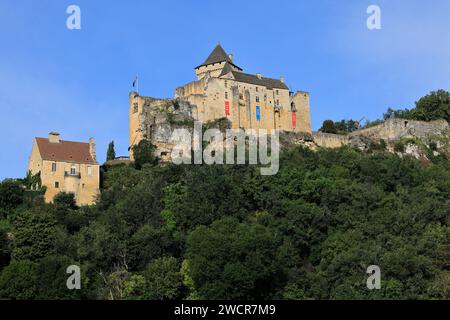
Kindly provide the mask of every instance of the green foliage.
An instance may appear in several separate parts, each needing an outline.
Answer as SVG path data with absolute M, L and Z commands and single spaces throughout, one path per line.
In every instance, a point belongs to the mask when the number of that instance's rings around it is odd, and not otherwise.
M 157 159 L 154 155 L 155 149 L 155 147 L 150 141 L 146 140 L 141 140 L 139 143 L 132 148 L 134 158 L 134 162 L 136 169 L 141 169 L 143 165 L 148 164 L 153 165 L 157 164 L 158 160 Z
M 331 121 L 333 120 L 326 120 L 324 121 L 322 126 L 319 130 L 320 132 L 336 134 L 347 134 L 355 131 L 359 129 L 359 122 L 351 119 L 349 120 L 343 120 L 336 122 Z
M 30 172 L 32 171 L 28 171 L 26 176 L 22 181 L 22 183 L 27 189 L 32 190 L 40 190 L 42 186 L 41 176 L 41 172 L 38 172 L 38 173 L 34 175 Z
M 2 269 L 2 268 L 8 265 L 10 261 L 10 253 L 11 255 L 9 241 L 7 235 L 5 231 L 0 230 L 0 273 Z
M 437 151 L 438 147 L 437 148 L 437 143 L 433 141 L 431 142 L 430 142 L 429 146 L 430 150 L 435 151 Z
M 0 298 L 4 299 L 23 300 L 30 300 L 36 298 L 37 288 L 36 279 L 37 281 L 36 272 L 36 263 L 26 260 L 19 261 L 13 261 L 10 265 L 6 267 L 0 275 Z
M 6 179 L 0 183 L 0 218 L 4 217 L 12 210 L 13 210 L 23 203 L 24 195 L 24 189 L 19 181 L 12 180 L 10 179 Z
M 13 232 L 13 246 L 12 255 L 15 260 L 29 260 L 36 261 L 44 257 L 54 253 L 54 245 L 57 221 L 50 207 L 35 207 L 37 208 L 27 209 L 19 212 L 16 217 L 13 223 L 14 227 Z
M 128 246 L 129 254 L 129 267 L 133 270 L 143 270 L 148 263 L 153 259 L 163 256 L 164 254 L 176 252 L 176 243 L 171 236 L 169 232 L 163 229 L 158 229 L 148 224 L 146 224 L 137 231 L 131 238 Z
M 73 193 L 59 192 L 55 197 L 53 201 L 56 206 L 59 207 L 70 209 L 76 209 L 77 207 L 76 203 L 75 196 Z
M 145 299 L 156 300 L 181 299 L 182 282 L 182 275 L 180 271 L 181 266 L 179 264 L 176 258 L 172 257 L 162 257 L 152 261 L 148 266 L 144 272 L 145 282 L 144 297 Z
M 204 123 L 203 130 L 205 131 L 209 129 L 218 129 L 222 132 L 224 132 L 228 129 L 231 129 L 231 123 L 228 119 L 227 117 L 223 117 L 210 121 L 208 121 L 205 125 Z
M 370 142 L 369 146 L 369 150 L 372 151 L 385 151 L 387 147 L 387 144 L 385 140 L 382 139 L 378 141 L 380 142 L 372 141 Z
M 203 299 L 259 299 L 270 298 L 274 287 L 278 284 L 278 278 L 284 262 L 278 258 L 278 251 L 281 245 L 273 231 L 257 223 L 243 224 L 232 218 L 225 218 L 214 222 L 210 227 L 201 226 L 191 233 L 187 241 L 187 257 L 189 261 L 189 274 L 195 284 L 199 296 Z
M 167 121 L 170 125 L 181 127 L 186 127 L 193 128 L 194 126 L 194 120 L 190 118 L 184 118 L 180 120 L 175 119 L 175 115 L 171 112 L 165 112 Z M 175 105 L 175 102 L 174 104 L 175 110 L 179 110 L 177 108 L 177 105 L 179 109 L 179 104 L 177 100 Z
M 416 103 L 416 107 L 411 112 L 411 118 L 416 120 L 429 121 L 433 120 L 444 119 L 450 122 L 450 93 L 444 90 L 437 90 L 439 91 L 434 91 L 418 100 Z
M 422 121 L 430 121 L 435 120 L 444 119 L 450 122 L 450 93 L 444 90 L 436 90 L 438 91 L 433 91 L 427 95 L 419 99 L 415 104 L 415 108 L 409 109 L 405 109 L 395 110 L 390 107 L 383 116 L 384 119 L 395 118 L 408 119 Z
M 116 157 L 114 142 L 113 140 L 112 142 L 110 142 L 108 146 L 107 153 L 106 161 L 110 161 L 115 159 Z
M 66 283 L 69 276 L 66 272 L 68 266 L 76 264 L 73 260 L 65 256 L 47 256 L 39 261 L 36 267 L 36 299 L 43 300 L 56 300 L 79 299 L 83 297 L 83 290 L 68 290 Z M 85 275 L 81 275 L 82 281 L 87 279 Z M 85 283 L 81 283 L 82 289 L 83 289 Z
M 254 299 L 449 299 L 450 241 L 450 163 L 442 160 L 424 165 L 411 157 L 400 157 L 384 152 L 384 145 L 381 141 L 373 147 L 379 151 L 369 154 L 347 147 L 333 150 L 323 149 L 314 152 L 300 147 L 282 152 L 279 173 L 274 176 L 261 176 L 257 168 L 250 166 L 177 166 L 168 164 L 163 166 L 144 165 L 139 169 L 125 165 L 106 167 L 102 192 L 98 204 L 94 206 L 77 208 L 69 195 L 60 195 L 53 205 L 38 201 L 12 202 L 7 219 L 0 221 L 0 298 L 39 299 Z M 60 291 L 67 279 L 64 268 L 68 263 L 82 266 L 82 292 Z M 374 263 L 382 269 L 382 290 L 368 291 L 366 285 L 366 268 Z M 404 139 L 401 144 L 418 142 Z
M 405 145 L 404 141 L 399 141 L 394 144 L 394 151 L 397 152 L 403 153 L 405 150 Z
M 321 132 L 326 133 L 337 134 L 338 132 L 338 131 L 333 121 L 331 120 L 325 120 L 322 125 L 322 127 L 318 130 Z

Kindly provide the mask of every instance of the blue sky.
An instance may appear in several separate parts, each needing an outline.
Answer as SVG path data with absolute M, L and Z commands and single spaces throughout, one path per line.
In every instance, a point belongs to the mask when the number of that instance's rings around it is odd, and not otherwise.
M 398 108 L 411 107 L 417 99 L 432 90 L 450 88 L 450 0 L 377 0 L 245 1 L 168 0 L 163 1 L 43 0 L 0 0 L 0 132 L 1 136 L 0 177 L 24 177 L 34 136 L 46 136 L 51 131 L 59 131 L 65 140 L 87 141 L 91 135 L 96 138 L 99 161 L 104 162 L 108 141 L 115 140 L 117 155 L 126 155 L 128 144 L 128 95 L 134 75 L 140 73 L 140 94 L 158 97 L 173 97 L 175 87 L 194 80 L 194 67 L 203 61 L 219 41 L 228 52 L 234 53 L 234 61 L 250 73 L 259 72 L 268 77 L 284 76 L 292 89 L 310 91 L 313 129 L 318 129 L 324 119 L 376 119 L 389 107 Z M 369 31 L 366 26 L 367 7 L 372 4 L 380 5 L 382 14 L 382 30 Z M 81 7 L 82 30 L 67 30 L 66 25 L 66 9 L 71 3 Z

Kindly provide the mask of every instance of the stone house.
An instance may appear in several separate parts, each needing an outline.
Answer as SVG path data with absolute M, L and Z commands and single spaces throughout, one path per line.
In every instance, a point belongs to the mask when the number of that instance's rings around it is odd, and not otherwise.
M 55 196 L 61 192 L 74 193 L 77 205 L 90 205 L 94 204 L 99 193 L 100 183 L 100 167 L 96 159 L 96 148 L 92 137 L 88 143 L 67 141 L 61 140 L 59 133 L 51 132 L 48 138 L 35 138 L 29 162 L 28 171 L 33 175 L 40 174 L 42 186 L 46 187 L 45 202 L 52 202 Z

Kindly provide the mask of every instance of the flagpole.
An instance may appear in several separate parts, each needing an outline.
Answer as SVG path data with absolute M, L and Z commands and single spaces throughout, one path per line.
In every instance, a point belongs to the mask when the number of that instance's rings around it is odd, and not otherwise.
M 139 94 L 139 75 L 137 72 L 136 77 L 136 85 L 138 96 Z

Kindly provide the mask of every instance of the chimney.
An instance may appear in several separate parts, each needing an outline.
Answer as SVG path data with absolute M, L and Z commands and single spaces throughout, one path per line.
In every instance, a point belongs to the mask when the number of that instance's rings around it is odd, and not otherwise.
M 94 161 L 98 161 L 96 159 L 96 146 L 94 142 L 94 138 L 91 137 L 89 140 L 89 151 Z
M 280 81 L 283 83 L 285 83 L 285 78 L 284 77 L 280 77 Z
M 49 142 L 52 143 L 60 143 L 60 134 L 56 132 L 50 132 L 49 135 Z
M 233 61 L 233 54 L 229 54 L 228 56 L 231 61 L 232 63 Z
M 256 75 L 258 79 L 262 79 L 262 77 L 261 73 L 257 73 Z

